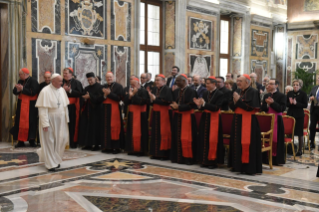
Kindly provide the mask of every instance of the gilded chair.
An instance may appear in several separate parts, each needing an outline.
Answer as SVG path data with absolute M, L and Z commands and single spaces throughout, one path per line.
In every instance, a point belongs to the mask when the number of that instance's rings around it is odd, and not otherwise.
M 262 146 L 261 151 L 264 152 L 268 152 L 268 156 L 270 169 L 272 169 L 272 152 L 273 136 L 274 126 L 275 116 L 274 114 L 270 114 L 263 112 L 259 113 L 256 113 L 256 117 L 258 121 L 261 132 L 261 136 Z
M 303 133 L 304 138 L 303 153 L 304 153 L 306 141 L 306 137 L 307 139 L 309 152 L 310 152 L 310 148 L 309 135 L 310 134 L 309 129 L 310 113 L 311 112 L 307 109 L 304 109 L 304 118 Z
M 295 159 L 294 141 L 294 136 L 295 122 L 296 122 L 294 118 L 290 116 L 284 115 L 286 116 L 282 116 L 283 120 L 284 128 L 285 137 L 286 153 L 287 156 L 287 145 L 290 144 L 292 145 L 293 154 L 294 156 L 294 161 Z M 285 156 L 285 160 L 286 162 L 286 158 Z
M 223 139 L 223 143 L 229 154 L 229 149 L 231 134 L 232 124 L 234 116 L 234 112 L 230 110 L 228 111 L 221 111 L 221 119 L 222 123 Z

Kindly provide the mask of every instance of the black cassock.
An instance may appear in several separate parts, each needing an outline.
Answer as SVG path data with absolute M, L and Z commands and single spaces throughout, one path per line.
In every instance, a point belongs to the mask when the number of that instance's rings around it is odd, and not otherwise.
M 134 151 L 133 134 L 133 125 L 136 124 L 134 119 L 133 118 L 133 113 L 129 111 L 128 112 L 128 120 L 126 134 L 125 146 L 125 150 L 129 153 L 146 153 L 148 149 L 148 115 L 146 111 L 140 113 L 141 120 L 140 125 L 141 134 L 140 145 L 140 151 Z M 126 94 L 124 99 L 124 103 L 126 107 L 129 106 L 129 107 L 133 105 L 142 106 L 146 106 L 148 105 L 150 101 L 148 92 L 142 87 L 141 87 L 135 95 L 130 99 L 129 98 L 129 93 Z
M 38 122 L 37 120 L 38 114 L 38 110 L 35 106 L 36 102 L 36 99 L 30 101 L 29 106 L 29 127 L 28 136 L 23 139 L 17 139 L 22 137 L 19 136 L 20 114 L 22 109 L 22 111 L 26 108 L 22 108 L 21 107 L 22 99 L 21 101 L 20 97 L 18 100 L 14 125 L 11 129 L 10 132 L 13 136 L 13 140 L 26 141 L 35 140 L 37 133 L 37 126 Z M 21 92 L 17 92 L 16 88 L 13 89 L 13 94 L 17 96 L 21 94 L 24 95 L 28 96 L 27 98 L 31 97 L 35 98 L 39 91 L 39 84 L 36 79 L 32 78 L 33 77 L 29 77 L 25 80 L 19 80 L 18 83 L 19 84 L 23 85 L 23 89 Z
M 40 82 L 39 89 L 39 94 L 41 92 L 43 88 L 50 84 L 51 83 L 47 84 L 46 82 L 42 82 L 41 84 Z
M 274 165 L 283 164 L 285 164 L 285 149 L 284 136 L 285 138 L 283 120 L 281 115 L 277 115 L 277 141 L 275 144 L 273 141 L 273 149 L 275 148 L 276 153 L 274 153 L 274 149 L 273 152 L 273 160 L 272 160 Z M 281 113 L 285 111 L 286 105 L 286 97 L 284 94 L 277 91 L 278 92 L 276 92 L 272 94 L 265 94 L 263 100 L 261 109 L 265 112 L 269 112 L 269 107 L 273 109 L 274 110 L 278 113 Z M 265 100 L 269 97 L 270 97 L 274 99 L 274 103 L 270 104 L 268 108 L 266 101 Z M 264 163 L 268 163 L 268 153 L 266 152 L 264 153 L 263 154 L 263 161 Z
M 161 112 L 159 111 L 153 111 L 151 117 L 151 124 L 152 130 L 151 134 L 150 151 L 150 155 L 155 157 L 164 158 L 168 158 L 169 156 L 170 149 L 166 150 L 161 150 L 161 124 L 162 126 L 161 119 Z M 166 105 L 169 109 L 169 106 L 173 100 L 173 97 L 171 89 L 167 86 L 165 84 L 162 88 L 153 87 L 152 92 L 156 97 L 156 98 L 153 102 L 153 107 L 156 105 L 165 107 Z M 169 118 L 171 124 L 172 115 L 172 112 L 173 111 L 169 110 Z
M 208 166 L 216 166 L 218 162 L 218 164 L 224 164 L 224 157 L 225 151 L 223 143 L 223 139 L 222 122 L 220 115 L 218 115 L 219 122 L 218 131 L 218 140 L 216 152 L 216 160 L 209 160 L 210 140 L 210 133 L 211 133 L 210 129 L 211 114 L 204 111 L 206 110 L 212 112 L 216 112 L 220 110 L 223 104 L 224 98 L 224 93 L 217 89 L 210 93 L 209 91 L 205 91 L 202 98 L 203 98 L 205 102 L 205 106 L 201 106 L 201 110 L 204 110 L 202 114 L 200 124 L 198 138 L 199 136 L 198 142 L 199 140 L 198 147 L 198 162 L 203 165 Z M 218 126 L 213 126 L 216 127 Z
M 319 166 L 318 164 L 318 168 L 316 177 L 319 177 Z
M 119 103 L 123 98 L 124 96 L 124 90 L 121 84 L 114 82 L 110 85 L 106 84 L 102 87 L 105 88 L 110 88 L 111 92 L 107 97 L 108 98 L 118 103 L 117 106 L 119 109 L 119 117 L 115 117 L 119 119 L 121 124 L 120 135 L 118 140 L 112 140 L 111 137 L 111 123 L 112 109 L 112 105 L 110 104 L 103 104 L 102 107 L 101 116 L 102 120 L 101 127 L 102 125 L 101 136 L 101 142 L 102 149 L 106 149 L 110 150 L 117 149 L 124 149 L 125 145 L 125 139 L 124 135 L 123 122 L 121 114 L 121 109 Z M 104 97 L 103 96 L 103 101 L 105 101 Z
M 181 138 L 182 122 L 182 114 L 177 112 L 185 112 L 190 111 L 198 107 L 196 105 L 193 101 L 193 98 L 197 98 L 197 92 L 189 87 L 187 87 L 182 90 L 179 88 L 173 91 L 173 100 L 179 105 L 178 110 L 174 111 L 173 119 L 171 127 L 172 127 L 172 138 L 171 145 L 170 158 L 173 163 L 189 164 L 193 164 L 196 160 L 196 147 L 197 129 L 195 116 L 193 113 L 191 116 L 191 120 L 188 124 L 190 125 L 192 133 L 191 139 L 192 151 L 192 157 L 184 157 L 183 154 Z
M 83 95 L 89 92 L 90 98 L 84 103 L 83 108 L 82 115 L 80 121 L 79 140 L 79 144 L 83 146 L 96 146 L 101 144 L 101 115 L 102 103 L 103 99 L 102 84 L 96 83 L 85 87 Z
M 230 167 L 232 167 L 232 171 L 240 172 L 250 174 L 262 173 L 262 164 L 261 141 L 261 135 L 259 126 L 258 121 L 255 115 L 251 115 L 251 129 L 249 150 L 249 163 L 242 163 L 242 141 L 241 137 L 242 131 L 242 114 L 235 114 L 233 119 L 231 136 L 230 143 L 230 147 L 228 165 Z M 253 88 L 249 87 L 245 91 L 237 90 L 236 92 L 240 94 L 240 98 L 235 105 L 232 101 L 230 107 L 234 112 L 237 109 L 241 109 L 245 111 L 253 112 L 258 109 L 260 109 L 260 98 L 257 90 Z M 248 152 L 243 152 L 247 155 Z
M 72 148 L 76 147 L 78 140 L 79 126 L 79 122 L 78 124 L 78 128 L 76 131 L 76 104 L 71 104 L 71 100 L 69 106 L 68 104 L 69 118 L 69 131 L 70 143 L 70 147 Z M 80 102 L 82 102 L 81 96 L 83 95 L 83 87 L 80 81 L 76 80 L 77 79 L 72 79 L 68 81 L 67 81 L 63 79 L 63 85 L 65 84 L 69 86 L 71 89 L 71 93 L 67 92 L 67 97 L 68 95 L 69 100 L 76 98 L 78 98 Z M 81 112 L 81 108 L 79 108 L 80 114 Z M 79 106 L 81 107 L 81 103 L 80 104 Z
M 219 91 L 220 91 L 224 94 L 223 98 L 223 102 L 221 108 L 219 109 L 226 111 L 230 110 L 229 109 L 229 103 L 232 99 L 232 91 L 231 91 L 224 86 L 225 87 L 220 88 Z

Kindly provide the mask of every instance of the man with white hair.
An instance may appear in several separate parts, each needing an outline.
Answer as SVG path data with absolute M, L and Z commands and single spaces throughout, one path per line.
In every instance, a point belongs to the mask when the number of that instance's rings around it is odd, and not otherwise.
M 41 148 L 37 150 L 39 157 L 39 161 L 44 163 L 46 168 L 50 171 L 55 171 L 56 168 L 59 168 L 62 161 L 64 151 L 69 142 L 69 135 L 68 124 L 69 120 L 68 111 L 69 100 L 65 91 L 61 86 L 62 84 L 62 77 L 58 74 L 53 74 L 51 78 L 51 84 L 45 87 L 40 94 L 36 103 L 36 106 L 39 110 L 39 129 L 41 145 Z
M 237 80 L 237 85 L 238 89 L 233 93 L 233 101 L 230 105 L 230 107 L 235 113 L 233 120 L 231 135 L 229 156 L 228 165 L 230 167 L 232 167 L 232 171 L 250 174 L 262 173 L 261 141 L 261 135 L 259 126 L 258 121 L 255 115 L 256 110 L 259 110 L 260 106 L 260 100 L 258 91 L 250 86 L 251 80 L 250 76 L 247 74 L 242 74 Z
M 102 152 L 108 153 L 109 152 L 116 154 L 120 152 L 120 149 L 124 149 L 125 143 L 124 133 L 122 116 L 121 115 L 120 102 L 123 98 L 124 94 L 124 90 L 121 84 L 114 81 L 114 77 L 113 73 L 109 71 L 105 74 L 106 84 L 102 87 L 103 95 L 103 104 L 101 114 L 102 122 L 101 139 Z
M 37 123 L 38 111 L 35 106 L 39 90 L 39 85 L 36 79 L 30 76 L 30 72 L 27 68 L 23 68 L 19 70 L 19 76 L 20 80 L 18 82 L 14 87 L 13 92 L 14 95 L 18 96 L 18 99 L 14 126 L 11 128 L 10 132 L 13 136 L 13 140 L 18 140 L 18 144 L 15 146 L 16 148 L 25 146 L 24 142 L 29 141 L 30 147 L 35 147 L 35 140 L 37 133 Z

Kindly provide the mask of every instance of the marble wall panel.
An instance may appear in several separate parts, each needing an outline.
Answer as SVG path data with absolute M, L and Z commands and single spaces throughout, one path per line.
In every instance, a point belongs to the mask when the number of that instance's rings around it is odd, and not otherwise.
M 189 68 L 188 72 L 191 76 L 195 75 L 199 75 L 203 78 L 206 78 L 211 75 L 212 66 L 212 62 L 213 56 L 209 55 L 199 55 L 189 54 L 189 64 L 188 68 Z
M 233 59 L 232 62 L 232 73 L 238 75 L 241 73 L 241 59 Z
M 191 49 L 204 50 L 213 50 L 212 48 L 213 36 L 213 32 L 214 22 L 213 22 L 209 20 L 201 19 L 193 17 L 189 17 L 189 48 Z
M 169 77 L 171 73 L 172 68 L 175 64 L 175 53 L 173 53 L 167 52 L 166 54 L 165 52 L 164 61 L 164 73 L 166 77 Z
M 98 76 L 102 76 L 106 73 L 107 65 L 107 45 L 84 45 L 77 43 L 65 42 L 65 67 L 72 67 L 77 78 L 81 82 L 84 87 L 88 85 L 86 77 L 86 73 L 91 72 L 95 73 L 97 77 Z M 104 81 L 104 77 L 101 77 Z
M 31 3 L 31 16 L 32 32 L 37 32 L 51 34 L 61 34 L 61 9 L 60 0 L 32 0 Z
M 267 75 L 268 71 L 268 61 L 266 60 L 262 61 L 258 60 L 251 60 L 251 71 L 256 73 L 258 77 L 257 80 L 260 83 L 262 83 L 262 80 L 263 76 Z
M 277 62 L 276 65 L 276 78 L 279 82 L 279 84 L 278 88 L 281 88 L 282 87 L 283 77 L 284 72 L 283 67 L 283 62 Z
M 111 9 L 111 39 L 114 40 L 122 41 L 126 41 L 130 42 L 131 40 L 131 4 L 132 3 L 118 0 L 112 0 L 111 3 L 112 4 Z
M 304 0 L 304 11 L 319 11 L 319 1 L 315 0 Z
M 292 66 L 292 50 L 293 52 L 292 45 L 292 38 L 288 38 L 288 45 L 287 60 L 287 70 L 291 70 Z
M 165 2 L 165 49 L 175 49 L 175 2 L 171 1 L 167 1 L 169 2 Z
M 44 80 L 43 76 L 46 71 L 50 71 L 52 73 L 61 73 L 61 42 L 52 40 L 40 39 L 33 38 L 32 41 L 32 77 L 36 78 L 37 79 L 39 83 L 43 82 Z
M 313 34 L 315 35 L 306 34 L 308 35 L 298 35 L 296 38 L 296 59 L 317 59 L 318 41 L 318 34 Z
M 242 54 L 242 22 L 243 18 L 239 17 L 235 17 L 233 20 L 233 56 L 236 57 L 240 57 Z
M 292 71 L 291 70 L 287 70 L 287 80 L 286 85 L 291 85 L 292 81 Z
M 111 69 L 114 74 L 116 81 L 116 82 L 120 83 L 123 87 L 125 87 L 129 85 L 129 79 L 131 72 L 131 68 L 130 64 L 131 60 L 131 56 L 130 47 L 116 46 L 112 46 L 111 49 Z
M 296 70 L 300 68 L 301 69 L 303 69 L 308 72 L 314 72 L 316 71 L 317 63 L 318 62 L 308 62 L 304 61 L 306 62 L 297 62 L 296 65 Z
M 251 32 L 251 56 L 255 56 L 261 58 L 268 58 L 269 39 L 269 32 L 260 30 L 252 29 Z
M 65 31 L 67 35 L 83 36 L 87 37 L 98 38 L 106 38 L 106 4 L 105 0 L 97 1 L 90 1 L 70 0 L 66 0 L 65 15 L 65 26 L 66 30 Z
M 0 35 L 0 56 L 1 84 L 0 82 L 1 88 L 1 112 L 0 116 L 1 120 L 1 141 L 10 141 L 11 135 L 10 137 L 9 131 L 11 127 L 11 118 L 10 114 L 11 114 L 10 100 L 12 95 L 9 82 L 10 82 L 9 71 L 9 60 L 8 62 L 9 54 L 9 50 L 8 46 L 9 42 L 8 27 L 8 8 L 7 4 L 2 4 L 0 8 L 0 28 L 1 26 Z
M 318 0 L 289 0 L 288 3 L 287 18 L 288 16 L 288 23 L 300 22 L 313 21 L 318 20 L 319 16 L 318 9 L 319 11 L 319 4 Z

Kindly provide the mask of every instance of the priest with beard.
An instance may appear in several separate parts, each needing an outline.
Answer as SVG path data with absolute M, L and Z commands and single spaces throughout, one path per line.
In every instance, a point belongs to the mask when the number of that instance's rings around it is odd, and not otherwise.
M 102 121 L 101 124 L 102 129 L 101 130 L 101 142 L 102 152 L 108 153 L 111 152 L 115 154 L 119 153 L 125 146 L 125 139 L 124 135 L 123 122 L 121 114 L 120 103 L 124 96 L 124 90 L 121 84 L 114 81 L 114 76 L 112 72 L 106 72 L 105 78 L 107 83 L 102 87 L 103 95 L 103 102 L 101 114 Z
M 246 74 L 242 74 L 237 80 L 237 85 L 238 89 L 233 93 L 233 101 L 230 105 L 230 107 L 235 113 L 233 120 L 231 134 L 229 155 L 228 166 L 232 167 L 232 171 L 244 173 L 252 175 L 258 173 L 262 173 L 262 164 L 261 141 L 261 134 L 259 126 L 258 121 L 255 115 L 254 115 L 256 111 L 260 109 L 260 103 L 259 92 L 255 89 L 250 86 L 251 80 L 250 76 Z
M 176 79 L 176 85 L 179 87 L 173 91 L 173 103 L 169 106 L 174 110 L 174 114 L 172 124 L 172 141 L 171 145 L 170 158 L 173 163 L 177 163 L 191 165 L 196 161 L 196 145 L 197 131 L 196 120 L 194 114 L 194 109 L 196 108 L 196 104 L 192 100 L 197 97 L 197 92 L 188 86 L 187 85 L 187 76 L 184 74 L 180 74 Z
M 96 151 L 100 149 L 101 141 L 101 112 L 103 99 L 102 85 L 96 82 L 95 76 L 93 72 L 86 73 L 86 75 L 89 85 L 85 87 L 84 91 L 84 95 L 81 97 L 84 99 L 84 103 L 80 122 L 79 141 L 79 145 L 83 146 L 82 150 L 89 150 Z
M 77 148 L 78 136 L 79 131 L 80 113 L 80 108 L 81 110 L 80 103 L 80 99 L 83 93 L 83 87 L 80 81 L 77 80 L 73 78 L 74 74 L 74 70 L 70 67 L 69 68 L 65 68 L 63 71 L 63 87 L 65 90 L 69 99 L 70 104 L 68 105 L 69 113 L 69 128 L 70 144 L 70 148 Z
M 13 89 L 13 94 L 18 96 L 18 101 L 17 106 L 14 126 L 11 128 L 10 132 L 13 136 L 13 140 L 18 140 L 18 144 L 15 146 L 16 148 L 25 146 L 24 142 L 29 141 L 30 147 L 36 147 L 35 140 L 37 133 L 37 124 L 38 110 L 35 106 L 39 90 L 39 85 L 36 79 L 35 79 L 29 75 L 30 73 L 27 68 L 23 68 L 19 70 L 19 77 L 20 79 Z
M 62 161 L 63 155 L 66 145 L 68 145 L 69 141 L 68 120 L 69 122 L 68 110 L 67 106 L 69 103 L 66 93 L 62 87 L 62 77 L 58 74 L 53 74 L 51 78 L 52 82 L 50 85 L 45 87 L 40 94 L 35 106 L 39 109 L 39 129 L 41 140 L 41 148 L 37 150 L 39 157 L 39 161 L 44 163 L 45 167 L 50 171 L 55 171 L 56 168 L 59 168 Z
M 206 88 L 207 90 L 203 93 L 203 97 L 198 99 L 194 98 L 193 100 L 199 109 L 203 111 L 201 118 L 199 130 L 198 148 L 197 155 L 198 161 L 202 167 L 207 167 L 213 169 L 217 167 L 217 164 L 224 164 L 224 155 L 225 151 L 223 141 L 223 137 L 222 124 L 220 114 L 220 110 L 222 106 L 223 102 L 223 92 L 219 90 L 216 86 L 217 82 L 215 77 L 211 76 L 205 80 L 206 82 Z
M 40 86 L 39 93 L 41 92 L 43 88 L 50 84 L 51 80 L 51 73 L 50 71 L 46 71 L 44 74 L 44 82 L 40 83 Z
M 139 79 L 135 77 L 131 77 L 130 84 L 130 88 L 125 96 L 124 101 L 125 105 L 128 106 L 128 119 L 126 137 L 125 148 L 129 155 L 135 155 L 142 156 L 147 152 L 148 148 L 148 122 L 147 105 L 150 102 L 148 92 L 139 84 Z
M 274 128 L 272 146 L 272 160 L 274 165 L 285 164 L 285 145 L 284 138 L 285 138 L 283 121 L 282 117 L 282 113 L 286 110 L 286 96 L 278 91 L 278 87 L 279 83 L 276 79 L 270 79 L 268 83 L 267 90 L 270 92 L 264 95 L 261 110 L 270 114 L 275 114 Z M 268 154 L 263 152 L 264 156 L 263 158 L 265 163 L 268 163 Z
M 151 133 L 150 154 L 152 159 L 159 159 L 163 160 L 169 158 L 169 153 L 171 146 L 171 118 L 172 114 L 169 106 L 173 100 L 171 89 L 167 85 L 166 87 L 165 76 L 161 74 L 155 76 L 155 87 L 153 87 L 152 92 L 150 87 L 147 88 L 150 99 L 153 106 L 151 118 L 151 126 L 152 130 Z

